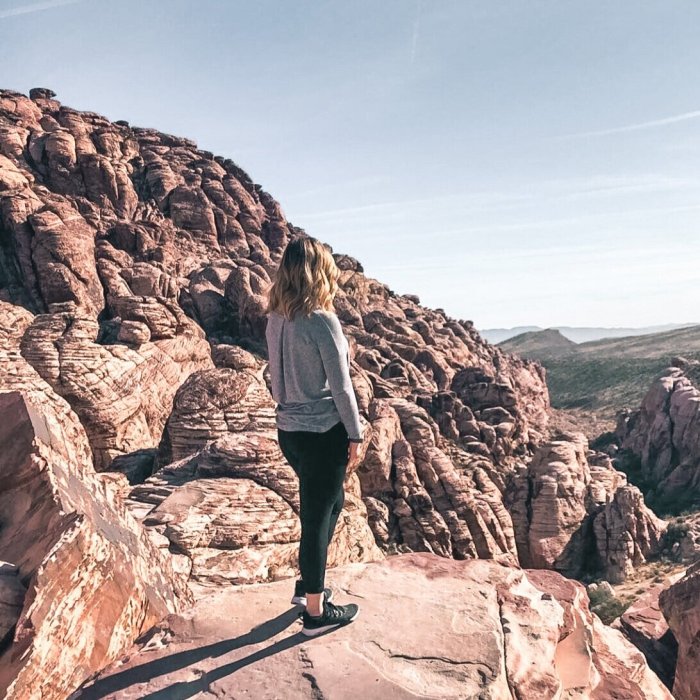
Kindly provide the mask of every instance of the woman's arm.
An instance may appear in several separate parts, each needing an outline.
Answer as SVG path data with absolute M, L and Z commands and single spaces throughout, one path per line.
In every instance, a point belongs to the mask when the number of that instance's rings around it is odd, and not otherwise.
M 333 398 L 351 442 L 363 442 L 363 434 L 357 402 L 350 375 L 349 367 L 350 363 L 346 340 L 339 320 L 334 313 L 330 312 L 324 314 L 315 314 L 319 320 L 316 326 L 316 339 Z

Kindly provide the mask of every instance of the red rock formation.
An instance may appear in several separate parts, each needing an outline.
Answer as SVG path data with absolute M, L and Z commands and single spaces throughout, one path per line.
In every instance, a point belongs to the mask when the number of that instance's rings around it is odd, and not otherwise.
M 651 669 L 655 672 L 668 688 L 672 689 L 678 651 L 678 645 L 659 606 L 659 597 L 662 592 L 682 577 L 683 574 L 675 574 L 662 583 L 653 586 L 630 605 L 621 616 L 612 623 L 611 627 L 618 629 L 643 653 Z
M 143 520 L 147 527 L 160 535 L 163 548 L 171 546 L 187 558 L 179 567 L 188 572 L 197 584 L 250 583 L 297 575 L 300 531 L 297 477 L 279 450 L 275 431 L 250 430 L 224 433 L 197 452 L 165 467 L 130 492 L 130 508 Z M 377 547 L 367 522 L 367 513 L 360 496 L 356 472 L 351 471 L 345 482 L 346 501 L 329 548 L 329 566 L 355 561 L 370 561 L 384 558 Z
M 616 432 L 621 448 L 629 451 L 640 460 L 641 478 L 651 485 L 651 497 L 664 510 L 678 511 L 693 505 L 700 505 L 700 389 L 697 383 L 699 362 L 675 358 L 675 366 L 670 367 L 653 382 L 638 411 L 624 412 L 619 416 Z
M 16 567 L 18 581 L 26 588 L 12 641 L 0 656 L 0 693 L 8 700 L 61 700 L 91 674 L 117 657 L 133 640 L 167 614 L 176 611 L 191 599 L 188 590 L 127 511 L 109 483 L 101 481 L 82 460 L 89 452 L 86 439 L 65 443 L 66 427 L 80 433 L 76 419 L 71 426 L 48 407 L 37 408 L 20 391 L 0 392 L 0 511 L 3 515 L 0 531 L 0 553 Z M 22 591 L 14 584 L 14 597 Z
M 521 469 L 510 483 L 506 502 L 512 515 L 521 565 L 542 568 L 552 568 L 569 576 L 577 577 L 588 571 L 600 571 L 610 582 L 622 582 L 634 568 L 661 550 L 663 534 L 667 524 L 646 507 L 638 489 L 628 484 L 624 474 L 615 470 L 606 455 L 588 449 L 588 441 L 583 433 L 571 433 L 541 445 L 526 468 Z
M 603 700 L 671 700 L 671 695 L 648 668 L 641 653 L 618 632 L 605 626 L 589 612 L 584 587 L 553 572 L 525 571 L 478 560 L 456 561 L 424 553 L 393 556 L 381 562 L 349 564 L 329 571 L 329 581 L 340 599 L 360 603 L 360 615 L 354 623 L 323 637 L 319 645 L 298 634 L 297 611 L 288 607 L 291 579 L 262 585 L 228 588 L 201 599 L 193 609 L 160 625 L 142 651 L 135 647 L 125 662 L 107 669 L 96 682 L 82 691 L 81 700 L 102 699 L 127 700 L 151 696 L 193 697 L 199 693 L 232 698 L 245 688 L 246 693 L 261 700 L 276 698 L 406 698 L 413 697 L 526 699 L 564 697 L 588 697 Z M 259 610 L 266 610 L 267 623 L 260 625 Z
M 673 688 L 673 693 L 677 700 L 696 700 L 700 686 L 700 562 L 696 562 L 687 571 L 684 577 L 660 593 L 659 605 L 678 643 L 678 657 Z
M 122 468 L 132 480 L 195 451 L 225 432 L 255 430 L 269 425 L 275 404 L 265 393 L 264 293 L 288 238 L 303 233 L 287 223 L 278 204 L 231 161 L 200 150 L 189 140 L 110 121 L 95 113 L 71 110 L 40 89 L 30 99 L 9 91 L 0 92 L 0 151 L 3 161 L 0 209 L 6 245 L 0 249 L 0 298 L 36 313 L 22 335 L 21 354 L 58 393 L 68 400 L 87 430 L 96 469 Z M 414 295 L 399 296 L 363 273 L 361 264 L 349 256 L 335 256 L 342 275 L 336 308 L 352 344 L 352 373 L 361 409 L 370 422 L 384 410 L 378 402 L 388 400 L 399 428 L 390 446 L 375 442 L 388 477 L 387 488 L 377 491 L 367 468 L 360 476 L 377 538 L 388 549 L 399 545 L 457 556 L 515 556 L 512 527 L 501 497 L 507 472 L 534 448 L 546 427 L 548 399 L 542 366 L 504 353 L 481 339 L 471 323 L 422 306 Z

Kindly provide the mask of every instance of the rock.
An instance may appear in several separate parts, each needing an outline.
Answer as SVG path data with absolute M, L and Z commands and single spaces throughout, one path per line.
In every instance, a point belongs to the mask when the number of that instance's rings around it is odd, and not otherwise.
M 161 466 L 179 460 L 194 453 L 208 442 L 228 433 L 261 430 L 271 430 L 275 433 L 275 405 L 264 379 L 260 368 L 250 368 L 239 371 L 231 368 L 216 368 L 193 372 L 179 388 L 174 397 L 172 410 L 168 418 L 160 444 L 157 462 Z
M 171 408 L 175 392 L 180 383 L 195 370 L 211 366 L 209 346 L 204 339 L 189 335 L 180 335 L 135 346 L 98 343 L 99 325 L 94 319 L 68 312 L 37 315 L 24 333 L 21 342 L 22 355 L 50 385 L 72 405 L 84 424 L 90 440 L 96 469 L 107 470 L 115 457 L 157 445 Z
M 593 527 L 597 552 L 601 567 L 609 581 L 619 583 L 623 581 L 640 565 L 646 562 L 648 558 L 661 550 L 663 538 L 667 523 L 656 517 L 652 511 L 646 507 L 641 492 L 635 486 L 625 485 L 614 491 L 612 498 L 593 518 Z
M 552 440 L 541 445 L 526 468 L 515 473 L 508 487 L 506 502 L 512 516 L 520 561 L 523 566 L 554 569 L 572 577 L 578 577 L 586 573 L 599 573 L 613 583 L 622 582 L 633 569 L 661 550 L 667 524 L 646 507 L 642 496 L 637 488 L 626 483 L 626 477 L 612 467 L 607 456 L 588 450 L 588 441 L 583 433 L 559 434 L 562 439 Z
M 296 575 L 300 532 L 298 478 L 280 452 L 274 431 L 242 430 L 238 432 L 223 432 L 219 438 L 208 442 L 199 450 L 163 468 L 130 492 L 130 506 L 147 527 L 165 536 L 175 550 L 186 555 L 190 561 L 189 573 L 195 583 L 209 586 L 224 583 L 249 583 Z M 345 500 L 328 553 L 328 561 L 331 566 L 354 561 L 370 561 L 383 558 L 368 526 L 366 509 L 360 497 L 356 472 L 352 471 L 346 479 Z
M 348 564 L 328 571 L 327 580 L 342 601 L 360 604 L 358 620 L 325 636 L 320 645 L 301 634 L 297 610 L 288 608 L 293 579 L 222 590 L 199 601 L 195 607 L 183 615 L 173 616 L 153 631 L 144 647 L 134 648 L 124 663 L 112 666 L 78 696 L 82 700 L 95 698 L 190 697 L 203 693 L 232 698 L 243 688 L 255 698 L 324 698 L 331 700 L 362 697 L 519 698 L 588 697 L 633 700 L 670 700 L 671 695 L 648 668 L 642 655 L 618 632 L 603 625 L 588 611 L 583 587 L 551 572 L 527 572 L 480 560 L 455 561 L 424 552 L 393 556 L 381 562 Z
M 676 561 L 691 564 L 700 559 L 700 511 L 672 519 L 665 533 L 664 540 L 664 553 Z
M 146 324 L 139 321 L 129 320 L 125 320 L 120 325 L 118 336 L 118 340 L 127 344 L 139 346 L 147 342 L 151 339 L 151 332 L 149 328 Z
M 612 623 L 612 627 L 621 631 L 644 655 L 650 667 L 668 688 L 672 689 L 678 650 L 678 644 L 659 607 L 659 597 L 662 591 L 681 578 L 683 574 L 677 574 L 670 577 L 663 583 L 653 586 L 630 605 L 623 614 Z
M 27 595 L 18 619 L 12 644 L 0 652 L 0 693 L 8 700 L 62 700 L 91 674 L 113 660 L 141 634 L 166 615 L 178 611 L 192 599 L 185 585 L 173 572 L 167 557 L 160 554 L 111 489 L 97 478 L 84 460 L 89 453 L 86 435 L 68 424 L 46 404 L 39 409 L 19 391 L 0 392 L 0 511 L 3 515 L 0 531 L 0 557 L 17 565 L 19 581 L 27 584 Z M 67 428 L 74 431 L 72 442 L 65 443 Z M 14 589 L 16 603 L 20 591 Z
M 262 581 L 293 573 L 298 539 L 294 476 L 276 446 L 265 337 L 267 290 L 287 242 L 305 232 L 287 221 L 279 204 L 231 160 L 200 150 L 192 140 L 63 106 L 42 87 L 29 96 L 0 89 L 0 222 L 4 239 L 0 251 L 0 390 L 21 391 L 32 405 L 46 405 L 50 421 L 69 451 L 76 481 L 118 508 L 129 508 L 146 525 L 145 546 L 198 584 Z M 610 465 L 584 459 L 569 469 L 571 492 L 562 499 L 530 499 L 528 488 L 553 477 L 551 462 L 541 466 L 542 476 L 528 475 L 528 463 L 546 435 L 550 407 L 543 366 L 485 343 L 470 321 L 451 318 L 443 310 L 423 307 L 414 295 L 400 295 L 366 274 L 360 261 L 335 252 L 340 275 L 334 306 L 350 343 L 352 380 L 369 439 L 362 469 L 347 476 L 346 503 L 331 554 L 333 564 L 368 562 L 394 551 L 422 551 L 460 559 L 480 556 L 513 566 L 531 544 L 527 508 L 534 504 L 539 526 L 546 526 L 545 503 L 559 508 L 542 559 L 573 570 L 579 526 L 590 544 L 597 514 L 600 531 L 614 538 L 594 551 L 605 567 L 620 572 L 646 554 L 653 524 L 643 525 L 644 511 L 634 495 L 614 497 L 625 481 Z M 99 600 L 88 596 L 89 608 L 72 613 L 89 623 Z M 122 470 L 119 476 L 95 476 L 95 471 Z M 518 495 L 519 503 L 503 504 L 508 493 Z
M 24 604 L 26 589 L 18 577 L 18 570 L 16 566 L 7 562 L 0 561 L 0 649 L 14 628 L 19 618 Z
M 50 99 L 56 96 L 56 93 L 49 89 L 45 88 L 32 88 L 29 93 L 30 99 L 37 99 L 41 98 L 46 99 Z
M 373 526 L 378 538 L 388 544 L 397 536 L 414 551 L 427 551 L 446 556 L 496 558 L 513 564 L 517 559 L 511 519 L 502 502 L 501 493 L 486 470 L 492 464 L 482 458 L 471 458 L 445 453 L 438 427 L 425 410 L 405 399 L 389 399 L 374 401 L 371 415 L 372 425 L 376 427 L 358 473 L 363 497 L 381 501 L 387 504 L 386 519 L 373 519 Z M 453 457 L 463 460 L 464 464 L 455 462 Z
M 691 368 L 700 366 L 697 362 L 684 361 L 680 366 L 669 366 L 653 383 L 638 410 L 619 414 L 616 433 L 620 446 L 638 460 L 642 478 L 653 485 L 653 502 L 657 508 L 666 511 L 679 512 L 684 509 L 700 505 L 700 389 L 697 384 L 698 373 L 691 374 Z
M 678 643 L 678 659 L 673 687 L 673 696 L 679 700 L 694 700 L 697 696 L 697 690 L 700 685 L 700 562 L 696 562 L 687 571 L 685 576 L 659 594 L 659 605 Z

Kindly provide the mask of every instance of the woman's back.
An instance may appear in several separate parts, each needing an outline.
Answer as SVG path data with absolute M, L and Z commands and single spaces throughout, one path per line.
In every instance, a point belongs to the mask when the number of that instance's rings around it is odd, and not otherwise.
M 268 315 L 266 338 L 268 347 L 272 393 L 276 403 L 277 426 L 284 430 L 300 430 L 323 432 L 342 420 L 351 440 L 361 441 L 362 431 L 357 404 L 349 373 L 349 346 L 337 315 L 331 311 L 316 308 L 307 317 L 299 313 L 292 321 L 273 311 Z

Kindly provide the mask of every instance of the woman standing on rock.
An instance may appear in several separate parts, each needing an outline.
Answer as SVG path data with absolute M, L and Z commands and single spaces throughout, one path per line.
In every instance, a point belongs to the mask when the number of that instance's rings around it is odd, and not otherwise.
M 280 449 L 299 478 L 301 537 L 299 552 L 301 579 L 297 580 L 292 603 L 305 604 L 302 633 L 311 636 L 354 620 L 360 611 L 356 604 L 335 605 L 331 602 L 332 590 L 324 587 L 327 553 L 344 500 L 344 481 L 347 468 L 355 465 L 363 437 L 358 407 L 349 372 L 349 345 L 333 307 L 339 272 L 331 253 L 325 245 L 313 237 L 303 236 L 288 242 L 269 292 L 266 335 L 273 397 L 277 403 L 276 419 Z

